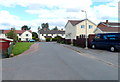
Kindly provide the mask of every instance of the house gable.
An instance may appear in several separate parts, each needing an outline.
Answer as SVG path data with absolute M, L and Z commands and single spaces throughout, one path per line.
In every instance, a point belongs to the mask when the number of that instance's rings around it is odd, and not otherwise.
M 86 21 L 87 21 L 87 35 L 92 34 L 94 34 L 94 32 L 93 32 L 96 28 L 97 27 L 95 23 L 91 22 L 90 20 L 86 20 L 84 21 L 83 21 L 80 23 L 76 25 L 76 36 L 85 35 L 86 33 Z M 89 25 L 93 26 L 91 27 L 93 28 L 89 28 Z M 81 28 L 82 25 L 84 25 L 84 28 Z
M 68 21 L 65 27 L 66 29 L 65 33 L 66 37 L 66 39 L 76 39 L 76 36 L 78 36 L 82 34 L 85 34 L 85 28 L 83 29 L 80 28 L 81 25 L 86 25 L 86 22 L 85 22 L 86 20 L 88 24 L 87 25 L 91 25 L 94 27 L 90 29 L 88 29 L 88 34 L 93 34 L 94 29 L 96 28 L 96 24 L 91 21 L 87 19 L 83 19 L 85 20 L 68 20 Z M 87 28 L 88 28 L 88 27 L 87 26 Z
M 93 31 L 95 34 L 99 33 L 103 33 L 103 31 L 101 29 L 97 28 Z
M 25 42 L 26 39 L 31 40 L 32 38 L 32 33 L 28 31 L 26 31 L 22 33 L 21 36 L 18 37 L 21 38 L 22 42 L 24 40 Z
M 68 22 L 65 27 L 66 28 L 65 31 L 65 38 L 68 39 L 75 39 L 76 38 L 75 34 L 76 36 L 76 26 L 74 26 L 69 22 Z

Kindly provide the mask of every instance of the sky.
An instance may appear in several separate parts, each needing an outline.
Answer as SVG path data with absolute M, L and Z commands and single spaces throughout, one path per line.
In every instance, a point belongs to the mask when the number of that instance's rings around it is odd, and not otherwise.
M 42 23 L 49 23 L 49 28 L 51 29 L 55 27 L 56 26 L 60 29 L 65 29 L 65 26 L 68 20 L 80 20 L 85 19 L 85 12 L 81 12 L 81 10 L 85 10 L 87 13 L 87 18 L 96 24 L 101 23 L 99 22 L 104 22 L 107 20 L 109 20 L 111 22 L 117 22 L 118 20 L 118 1 L 120 0 L 0 0 L 0 29 L 9 29 L 15 26 L 16 30 L 20 30 L 23 25 L 27 25 L 32 28 L 31 29 L 32 31 L 37 32 L 38 27 L 41 26 Z

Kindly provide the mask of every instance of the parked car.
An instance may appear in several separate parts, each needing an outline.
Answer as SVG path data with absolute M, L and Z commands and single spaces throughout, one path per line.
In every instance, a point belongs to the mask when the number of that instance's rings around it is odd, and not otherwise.
M 91 48 L 96 49 L 94 48 L 108 49 L 113 52 L 116 51 L 120 51 L 120 33 L 107 33 L 103 34 L 97 34 L 93 40 L 91 44 Z
M 30 40 L 28 41 L 30 42 L 34 42 L 36 41 L 32 39 Z

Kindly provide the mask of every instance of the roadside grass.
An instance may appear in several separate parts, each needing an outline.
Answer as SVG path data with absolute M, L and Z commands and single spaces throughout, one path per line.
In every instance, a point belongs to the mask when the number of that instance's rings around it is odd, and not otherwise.
M 35 43 L 25 42 L 17 42 L 13 48 L 12 52 L 14 55 L 15 56 L 20 54 L 24 52 L 29 49 L 32 44 L 33 44 Z

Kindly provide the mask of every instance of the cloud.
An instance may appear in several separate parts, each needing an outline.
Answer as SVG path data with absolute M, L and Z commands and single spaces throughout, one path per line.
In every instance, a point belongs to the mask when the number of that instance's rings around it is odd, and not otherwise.
M 91 0 L 94 2 L 110 2 L 117 1 L 118 2 L 120 0 Z
M 11 14 L 7 11 L 6 10 L 2 10 L 1 12 L 0 10 L 0 29 L 9 29 L 13 27 L 17 27 L 15 28 L 20 29 L 21 26 L 25 24 L 26 24 L 30 23 L 28 21 L 24 21 L 20 20 L 21 19 L 17 16 Z
M 6 28 L 6 29 L 12 26 L 12 28 L 15 24 L 18 19 L 19 21 L 19 17 L 12 15 L 7 11 L 3 10 L 4 11 L 0 11 L 0 28 L 2 29 Z
M 80 11 L 82 10 L 86 10 L 87 12 L 88 19 L 89 19 L 97 24 L 98 23 L 107 19 L 111 20 L 111 22 L 113 18 L 114 19 L 118 18 L 118 5 L 117 0 L 108 0 L 106 1 L 107 3 L 103 5 L 103 4 L 95 6 L 94 5 L 93 3 L 97 1 L 102 2 L 104 1 L 102 0 L 68 0 L 63 0 L 65 1 L 57 0 L 29 0 L 0 0 L 0 6 L 13 7 L 15 7 L 17 5 L 28 8 L 24 11 L 27 12 L 29 14 L 35 14 L 39 17 L 33 20 L 30 20 L 26 21 L 22 20 L 17 16 L 13 15 L 9 12 L 7 10 L 1 11 L 0 12 L 0 18 L 1 18 L 0 22 L 0 26 L 9 26 L 11 27 L 16 26 L 19 30 L 21 26 L 26 25 L 31 26 L 32 28 L 32 30 L 37 31 L 37 27 L 42 25 L 40 24 L 48 22 L 50 24 L 50 28 L 52 28 L 56 26 L 58 26 L 58 28 L 64 28 L 64 27 L 67 22 L 67 20 L 73 19 L 74 20 L 78 19 L 79 20 L 84 19 L 85 17 L 85 13 Z M 92 5 L 94 6 L 91 6 Z

